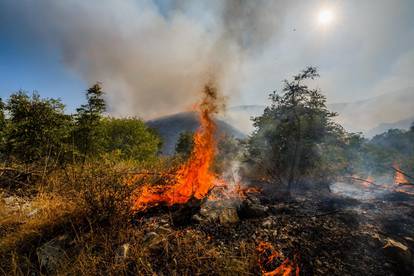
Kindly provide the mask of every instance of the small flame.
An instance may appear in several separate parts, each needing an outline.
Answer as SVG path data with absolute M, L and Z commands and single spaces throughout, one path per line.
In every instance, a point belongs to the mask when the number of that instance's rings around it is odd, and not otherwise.
M 281 259 L 281 255 L 276 251 L 272 245 L 266 242 L 260 242 L 256 249 L 259 256 L 259 266 L 263 276 L 290 276 L 294 275 L 298 276 L 300 271 L 299 266 L 292 259 L 286 258 L 280 265 L 275 268 L 274 267 L 279 259 Z
M 398 185 L 403 184 L 409 183 L 409 182 L 405 176 L 401 171 L 398 165 L 399 164 L 394 164 L 395 171 L 394 182 L 394 183 Z
M 365 188 L 369 188 L 374 182 L 374 178 L 372 176 L 368 176 L 365 181 L 362 182 L 362 184 Z

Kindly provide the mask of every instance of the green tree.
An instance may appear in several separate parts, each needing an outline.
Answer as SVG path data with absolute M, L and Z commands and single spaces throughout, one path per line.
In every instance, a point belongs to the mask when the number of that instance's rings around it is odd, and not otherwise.
M 161 142 L 160 138 L 152 130 L 147 127 L 143 121 L 136 118 L 105 118 L 102 122 L 101 126 L 103 135 L 103 149 L 107 152 L 119 151 L 122 158 L 139 160 L 140 161 L 155 157 L 159 149 Z
M 391 129 L 383 133 L 375 136 L 370 140 L 365 142 L 361 152 L 363 156 L 363 165 L 361 166 L 361 170 L 366 170 L 376 174 L 390 174 L 390 168 L 396 163 L 400 165 L 402 169 L 410 173 L 414 173 L 414 130 L 409 130 Z
M 326 98 L 316 89 L 310 89 L 304 82 L 315 78 L 319 76 L 315 68 L 309 67 L 294 77 L 291 81 L 285 80 L 281 95 L 275 92 L 270 95 L 271 105 L 265 108 L 263 115 L 253 118 L 255 130 L 248 141 L 248 160 L 256 167 L 257 171 L 264 173 L 266 178 L 285 185 L 290 193 L 293 185 L 305 181 L 311 177 L 322 161 L 321 145 L 329 139 L 335 139 L 341 132 L 341 127 L 335 124 L 332 119 L 336 114 L 329 111 L 326 106 Z
M 235 162 L 239 162 L 243 147 L 241 140 L 235 138 L 234 136 L 226 134 L 222 134 L 218 139 L 217 150 L 213 167 L 216 172 L 220 173 L 224 173 L 228 172 L 230 167 L 234 166 Z
M 35 93 L 30 97 L 25 93 L 20 91 L 11 95 L 5 108 L 8 112 L 8 122 L 4 130 L 4 154 L 10 158 L 15 158 L 22 162 L 34 162 L 44 158 L 57 158 L 62 157 L 64 153 L 68 151 L 67 143 L 70 137 L 71 117 L 64 114 L 64 106 L 59 99 L 41 99 L 39 95 Z
M 177 141 L 175 149 L 176 153 L 181 155 L 185 157 L 185 158 L 189 157 L 191 153 L 194 146 L 194 137 L 193 139 L 194 134 L 193 132 L 185 131 L 181 133 L 180 133 L 179 137 Z
M 0 100 L 0 132 L 3 132 L 4 128 L 6 124 L 5 116 L 4 112 L 5 108 L 5 105 L 1 97 Z
M 4 154 L 5 138 L 6 121 L 5 116 L 5 112 L 4 114 L 5 109 L 5 105 L 2 99 L 0 97 L 0 160 L 5 158 Z
M 75 115 L 76 125 L 74 133 L 74 140 L 77 148 L 84 157 L 99 153 L 101 149 L 102 141 L 102 135 L 100 126 L 104 111 L 106 110 L 106 104 L 104 98 L 103 100 L 104 93 L 100 84 L 98 82 L 86 91 L 87 104 L 82 105 L 81 107 L 77 109 L 77 114 Z

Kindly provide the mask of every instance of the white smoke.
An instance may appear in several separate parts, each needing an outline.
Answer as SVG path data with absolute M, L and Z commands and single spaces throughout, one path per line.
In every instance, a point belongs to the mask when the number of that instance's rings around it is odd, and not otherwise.
M 6 0 L 2 5 L 10 18 L 20 18 L 21 28 L 29 29 L 37 38 L 45 41 L 50 46 L 59 49 L 63 62 L 89 84 L 101 81 L 107 93 L 110 111 L 114 115 L 139 115 L 147 118 L 182 111 L 189 108 L 199 97 L 199 91 L 206 81 L 213 79 L 225 95 L 234 95 L 239 89 L 242 65 L 259 50 L 264 48 L 268 41 L 279 28 L 282 8 L 286 6 L 278 1 L 261 1 L 257 2 L 236 0 L 218 1 L 149 1 L 71 0 L 65 1 L 47 0 L 29 1 L 31 0 L 13 1 Z

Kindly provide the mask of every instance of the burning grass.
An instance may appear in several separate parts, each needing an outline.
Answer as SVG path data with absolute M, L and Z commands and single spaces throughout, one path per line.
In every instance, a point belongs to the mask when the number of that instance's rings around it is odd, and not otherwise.
M 43 183 L 35 196 L 16 200 L 15 209 L 10 209 L 10 202 L 4 197 L 2 201 L 0 248 L 1 272 L 7 275 L 17 275 L 34 273 L 41 274 L 74 274 L 78 275 L 125 274 L 151 275 L 156 274 L 181 275 L 208 274 L 220 271 L 230 273 L 248 274 L 255 266 L 254 244 L 241 241 L 233 247 L 224 247 L 204 231 L 192 227 L 186 228 L 173 228 L 170 216 L 166 214 L 132 223 L 129 209 L 124 207 L 131 202 L 128 194 L 118 190 L 117 179 L 122 181 L 125 172 L 137 170 L 137 168 L 121 165 L 114 169 L 113 164 L 94 163 L 71 167 L 56 173 L 49 178 L 50 183 Z M 128 185 L 122 184 L 129 190 Z

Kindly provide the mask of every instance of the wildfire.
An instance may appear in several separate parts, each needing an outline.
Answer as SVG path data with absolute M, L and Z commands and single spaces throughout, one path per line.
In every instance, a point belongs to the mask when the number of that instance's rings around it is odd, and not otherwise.
M 394 166 L 395 170 L 394 183 L 398 185 L 403 184 L 409 183 L 409 182 L 405 176 L 401 171 L 398 165 L 396 163 Z
M 256 249 L 259 256 L 259 265 L 263 276 L 291 276 L 293 275 L 298 276 L 300 271 L 299 266 L 292 259 L 286 258 L 280 265 L 275 268 L 277 261 L 281 259 L 281 255 L 276 251 L 272 245 L 266 242 L 260 242 Z
M 198 106 L 199 113 L 200 127 L 196 132 L 194 136 L 194 147 L 191 155 L 188 161 L 180 167 L 174 176 L 170 184 L 162 186 L 153 186 L 145 185 L 139 190 L 139 195 L 134 202 L 133 210 L 138 211 L 142 211 L 148 208 L 163 204 L 170 206 L 174 204 L 181 204 L 186 202 L 193 197 L 200 199 L 204 198 L 209 192 L 214 187 L 222 182 L 210 169 L 212 163 L 215 155 L 216 147 L 216 143 L 214 137 L 216 126 L 211 116 L 218 112 L 217 99 L 217 93 L 216 89 L 210 86 L 206 86 L 204 90 L 204 98 Z
M 374 182 L 374 178 L 372 176 L 368 176 L 366 180 L 362 182 L 362 184 L 365 188 L 369 188 Z

